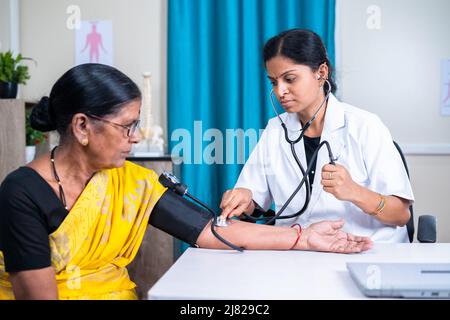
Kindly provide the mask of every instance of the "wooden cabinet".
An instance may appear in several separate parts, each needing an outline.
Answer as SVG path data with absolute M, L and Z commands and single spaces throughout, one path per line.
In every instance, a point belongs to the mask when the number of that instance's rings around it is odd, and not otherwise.
M 152 287 L 173 264 L 180 254 L 180 241 L 174 238 L 166 233 L 155 228 L 149 225 L 144 236 L 143 241 L 135 259 L 128 267 L 130 278 L 135 282 L 137 286 L 136 290 L 140 299 L 146 299 L 148 290 Z M 159 176 L 164 170 L 179 176 L 179 167 L 174 165 L 170 156 L 162 157 L 134 158 L 127 159 L 137 164 L 155 171 Z
M 25 101 L 18 99 L 0 99 L 0 184 L 10 172 L 25 164 Z

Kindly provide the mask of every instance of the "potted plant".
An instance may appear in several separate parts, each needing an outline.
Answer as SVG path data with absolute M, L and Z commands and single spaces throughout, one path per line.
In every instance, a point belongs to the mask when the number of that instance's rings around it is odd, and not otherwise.
M 31 162 L 34 158 L 36 153 L 36 145 L 38 145 L 46 141 L 47 139 L 47 134 L 44 133 L 40 131 L 33 129 L 30 124 L 30 120 L 31 110 L 27 110 L 26 113 L 26 121 L 25 125 L 26 129 L 26 163 L 27 163 Z
M 24 58 L 20 53 L 14 58 L 12 51 L 8 51 L 6 52 L 0 52 L 0 98 L 7 99 L 15 99 L 17 95 L 18 84 L 26 84 L 26 82 L 30 77 L 28 70 L 28 66 L 21 65 L 22 60 L 33 60 L 30 58 Z

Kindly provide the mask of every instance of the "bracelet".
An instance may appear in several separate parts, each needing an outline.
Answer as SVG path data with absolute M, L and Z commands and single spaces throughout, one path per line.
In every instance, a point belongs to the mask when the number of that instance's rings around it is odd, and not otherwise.
M 384 210 L 386 202 L 386 198 L 383 195 L 379 194 L 381 199 L 378 205 L 378 206 L 374 212 L 370 213 L 371 216 L 376 216 L 382 212 Z
M 297 229 L 297 237 L 294 243 L 290 249 L 288 250 L 290 250 L 294 249 L 298 242 L 299 242 L 302 232 L 302 228 L 300 224 L 294 224 L 290 227 L 293 228 L 295 228 Z M 295 227 L 299 227 L 297 228 Z

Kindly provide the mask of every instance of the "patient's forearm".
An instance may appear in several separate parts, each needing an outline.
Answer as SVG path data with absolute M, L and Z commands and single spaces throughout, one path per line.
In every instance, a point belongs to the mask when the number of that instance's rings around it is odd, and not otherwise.
M 298 233 L 297 229 L 284 227 L 277 227 L 237 221 L 238 220 L 229 220 L 230 225 L 227 227 L 217 227 L 216 229 L 217 233 L 230 242 L 245 249 L 256 250 L 288 250 L 293 246 L 296 241 Z M 203 230 L 196 243 L 202 248 L 219 249 L 230 249 L 212 234 L 210 224 L 208 224 Z M 301 238 L 295 249 L 302 249 L 303 242 Z

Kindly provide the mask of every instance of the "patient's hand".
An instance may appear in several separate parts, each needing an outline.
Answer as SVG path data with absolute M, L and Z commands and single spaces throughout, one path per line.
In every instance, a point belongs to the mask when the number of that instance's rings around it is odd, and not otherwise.
M 372 247 L 372 241 L 367 237 L 356 236 L 345 232 L 341 230 L 344 224 L 344 220 L 340 220 L 336 221 L 324 221 L 313 224 L 303 230 L 299 243 L 299 249 L 317 251 L 343 253 L 356 253 L 368 250 Z

